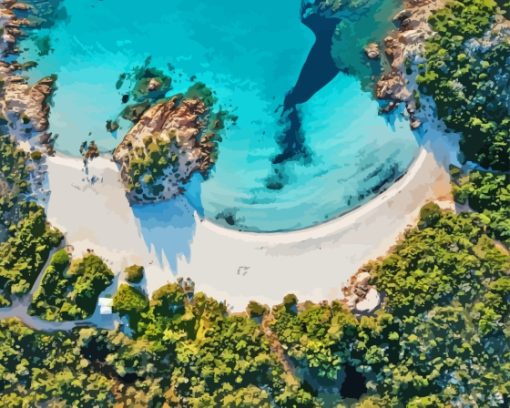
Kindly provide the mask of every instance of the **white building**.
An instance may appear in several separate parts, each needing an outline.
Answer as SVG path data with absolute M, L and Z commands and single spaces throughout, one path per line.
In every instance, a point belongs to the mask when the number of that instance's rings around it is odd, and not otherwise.
M 111 298 L 99 298 L 98 301 L 98 305 L 100 309 L 100 314 L 103 315 L 111 315 L 112 313 L 113 299 Z

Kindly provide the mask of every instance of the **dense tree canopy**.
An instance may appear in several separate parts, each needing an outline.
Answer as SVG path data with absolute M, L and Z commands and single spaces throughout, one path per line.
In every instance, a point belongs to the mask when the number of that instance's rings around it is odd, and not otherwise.
M 50 226 L 46 221 L 46 216 L 43 208 L 32 202 L 27 201 L 27 196 L 29 192 L 29 185 L 27 181 L 28 173 L 29 159 L 25 153 L 18 149 L 13 141 L 7 137 L 0 135 L 0 307 L 10 305 L 12 295 L 23 295 L 29 291 L 49 256 L 51 249 L 59 245 L 62 238 L 61 233 Z
M 461 147 L 466 159 L 480 163 L 483 167 L 506 171 L 510 170 L 510 117 L 508 105 L 510 84 L 510 44 L 506 38 L 497 34 L 495 16 L 501 13 L 504 17 L 509 9 L 507 0 L 460 0 L 448 2 L 446 6 L 433 14 L 430 20 L 431 26 L 438 33 L 426 42 L 426 63 L 420 66 L 417 81 L 424 92 L 432 95 L 437 105 L 438 114 L 450 128 L 462 134 Z
M 34 294 L 30 312 L 47 320 L 54 320 L 58 321 L 86 319 L 92 315 L 95 309 L 99 294 L 113 282 L 113 273 L 101 258 L 91 253 L 82 258 L 71 262 L 70 258 L 65 249 L 55 252 L 49 265 L 44 272 L 41 283 Z

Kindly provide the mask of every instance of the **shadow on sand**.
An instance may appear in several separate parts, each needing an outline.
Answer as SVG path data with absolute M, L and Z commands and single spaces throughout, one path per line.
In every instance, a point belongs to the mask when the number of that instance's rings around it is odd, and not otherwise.
M 203 211 L 201 201 L 201 177 L 194 177 L 186 186 L 186 191 L 183 195 L 171 200 L 155 204 L 136 205 L 132 207 L 136 219 L 139 224 L 140 230 L 148 249 L 156 254 L 158 260 L 161 265 L 168 263 L 174 276 L 178 273 L 178 260 L 184 258 L 188 263 L 191 258 L 191 252 L 190 245 L 196 232 L 196 221 L 195 214 L 203 218 Z

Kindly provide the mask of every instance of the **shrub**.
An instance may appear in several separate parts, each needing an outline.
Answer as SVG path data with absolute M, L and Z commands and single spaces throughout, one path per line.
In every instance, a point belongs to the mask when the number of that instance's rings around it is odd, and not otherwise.
M 173 284 L 168 284 L 155 291 L 152 297 L 152 302 L 151 302 L 155 312 L 158 314 L 165 315 L 173 314 L 180 311 L 184 310 L 185 302 L 185 294 L 182 288 L 176 283 L 171 283 Z
M 126 284 L 122 284 L 116 293 L 113 298 L 113 310 L 121 315 L 135 316 L 148 309 L 149 301 L 146 295 L 138 289 Z
M 260 318 L 264 316 L 268 311 L 266 306 L 262 305 L 257 302 L 253 301 L 250 301 L 246 309 L 246 310 L 248 314 L 251 318 Z
M 143 266 L 135 265 L 131 265 L 125 269 L 126 280 L 131 283 L 139 283 L 143 278 L 144 273 L 144 269 Z
M 296 306 L 298 302 L 298 300 L 295 294 L 288 294 L 284 297 L 283 302 L 283 304 L 286 310 L 289 311 L 295 311 Z
M 420 228 L 433 227 L 439 220 L 441 216 L 441 211 L 440 207 L 436 204 L 431 202 L 423 206 L 420 211 L 420 222 L 419 224 Z
M 32 160 L 37 161 L 41 160 L 42 156 L 42 153 L 39 151 L 33 151 L 30 155 Z

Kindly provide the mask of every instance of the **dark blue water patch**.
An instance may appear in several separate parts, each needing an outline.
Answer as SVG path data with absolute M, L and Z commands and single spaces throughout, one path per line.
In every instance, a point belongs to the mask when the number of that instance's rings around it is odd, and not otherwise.
M 306 144 L 305 136 L 302 130 L 302 119 L 297 105 L 305 103 L 319 91 L 333 80 L 340 71 L 333 58 L 331 52 L 333 36 L 340 19 L 326 17 L 316 14 L 312 14 L 302 18 L 302 23 L 308 27 L 315 35 L 315 41 L 304 64 L 294 87 L 286 94 L 283 105 L 282 122 L 284 126 L 284 132 L 277 136 L 277 142 L 281 149 L 280 153 L 273 158 L 273 164 L 280 164 L 289 160 L 306 160 L 310 158 L 310 151 Z
M 321 89 L 334 79 L 340 71 L 333 59 L 331 51 L 333 35 L 336 27 L 341 19 L 324 17 L 314 14 L 302 19 L 303 24 L 309 28 L 314 34 L 316 39 L 302 68 L 296 84 L 286 96 L 284 102 L 284 112 L 298 105 L 306 102 Z
M 239 210 L 238 208 L 227 208 L 216 215 L 215 220 L 223 223 L 230 227 L 242 227 L 242 224 L 244 220 L 244 218 L 238 216 L 237 214 Z
M 297 106 L 292 106 L 287 109 L 285 109 L 280 120 L 283 130 L 281 134 L 277 136 L 277 142 L 282 151 L 272 159 L 272 163 L 276 165 L 284 163 L 289 160 L 301 161 L 305 161 L 310 158 L 311 154 L 310 150 L 306 145 L 305 135 L 302 129 L 302 119 Z

